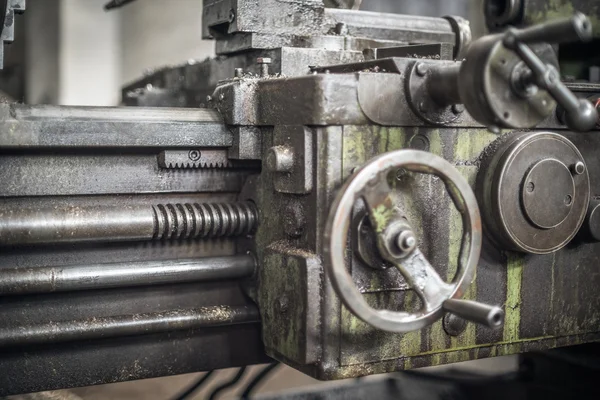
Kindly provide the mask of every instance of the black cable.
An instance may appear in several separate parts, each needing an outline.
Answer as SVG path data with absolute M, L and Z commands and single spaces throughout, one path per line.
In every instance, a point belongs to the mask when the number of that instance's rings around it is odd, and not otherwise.
M 244 367 L 240 367 L 237 373 L 233 378 L 219 386 L 215 388 L 209 396 L 209 400 L 215 400 L 220 392 L 221 392 L 233 386 L 238 383 L 243 376 L 246 370 L 246 366 L 242 366 Z
M 241 395 L 241 399 L 249 399 L 253 391 L 257 386 L 261 384 L 264 379 L 277 367 L 281 364 L 277 363 L 272 363 L 266 366 L 249 382 L 244 391 Z
M 174 400 L 183 400 L 187 399 L 190 395 L 197 391 L 210 377 L 214 372 L 214 370 L 213 370 L 206 372 L 202 377 L 183 392 L 181 394 L 174 398 Z

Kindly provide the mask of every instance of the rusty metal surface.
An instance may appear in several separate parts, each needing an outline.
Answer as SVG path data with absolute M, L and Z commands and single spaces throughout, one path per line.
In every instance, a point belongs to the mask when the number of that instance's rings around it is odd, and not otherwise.
M 485 239 L 476 279 L 464 298 L 502 305 L 506 313 L 506 323 L 502 330 L 489 330 L 468 322 L 458 337 L 446 334 L 441 320 L 419 331 L 406 334 L 385 333 L 363 323 L 342 306 L 331 288 L 328 275 L 324 275 L 321 296 L 323 307 L 320 322 L 322 328 L 319 340 L 323 360 L 317 368 L 304 367 L 288 346 L 267 346 L 268 353 L 316 376 L 331 379 L 446 363 L 598 340 L 598 305 L 594 295 L 596 284 L 594 275 L 581 275 L 586 268 L 593 268 L 597 245 L 577 243 L 577 247 L 568 247 L 552 255 L 531 257 L 498 251 Z M 352 170 L 381 152 L 413 146 L 424 148 L 447 159 L 474 185 L 484 151 L 499 136 L 482 129 L 377 127 L 377 126 L 343 126 L 343 133 L 332 129 L 314 132 L 317 145 L 317 176 L 323 178 L 305 209 L 321 209 L 323 201 L 332 202 L 331 195 Z M 409 202 L 409 210 L 421 223 L 416 226 L 420 243 L 429 244 L 425 249 L 426 255 L 442 276 L 453 277 L 456 272 L 455 258 L 461 234 L 459 213 L 450 211 L 451 203 L 443 194 L 444 186 L 434 179 L 406 179 L 407 186 L 399 186 L 410 192 L 409 198 L 425 200 Z M 368 304 L 376 308 L 398 309 L 417 306 L 416 299 L 406 287 L 390 285 L 384 277 L 387 270 L 364 273 L 366 267 L 353 257 L 351 271 Z M 305 232 L 301 237 L 288 242 L 296 248 L 311 248 L 323 241 Z M 576 136 L 568 135 L 584 142 L 589 156 L 599 140 L 591 133 Z M 575 263 L 580 266 L 578 274 L 564 275 Z M 588 297 L 592 303 L 582 304 L 572 296 Z M 278 213 L 269 216 L 271 226 L 277 226 Z M 590 172 L 592 183 L 599 178 L 597 173 Z M 319 224 L 318 212 L 309 222 Z M 270 232 L 266 237 L 277 237 L 277 232 Z M 278 325 L 283 329 L 287 322 L 281 321 Z M 326 182 L 338 182 L 328 187 Z M 259 237 L 267 232 L 259 230 Z M 588 160 L 582 148 L 583 157 Z
M 490 226 L 483 226 L 483 242 L 474 202 L 460 196 L 447 177 L 454 173 L 463 194 L 475 186 L 486 157 L 498 149 L 499 127 L 531 126 L 565 135 L 581 153 L 590 182 L 591 197 L 600 197 L 600 168 L 595 157 L 600 141 L 595 133 L 571 134 L 553 111 L 549 96 L 537 93 L 538 109 L 512 86 L 520 59 L 503 47 L 498 35 L 472 45 L 467 61 L 437 60 L 430 50 L 411 58 L 385 58 L 363 62 L 363 48 L 397 47 L 381 51 L 389 55 L 406 43 L 434 43 L 441 59 L 462 53 L 468 41 L 465 23 L 453 18 L 428 18 L 323 8 L 321 1 L 247 0 L 206 0 L 203 35 L 217 38 L 220 57 L 159 70 L 124 88 L 125 103 L 154 106 L 179 105 L 196 109 L 55 107 L 10 105 L 0 106 L 0 144 L 1 156 L 0 227 L 4 230 L 0 263 L 18 275 L 33 270 L 60 278 L 53 266 L 62 266 L 67 273 L 88 264 L 94 274 L 108 264 L 106 289 L 0 297 L 0 344 L 9 344 L 0 358 L 0 370 L 15 369 L 23 373 L 0 376 L 0 394 L 140 378 L 261 362 L 267 354 L 320 379 L 339 379 L 549 348 L 600 340 L 599 275 L 595 273 L 600 253 L 592 235 L 576 237 L 556 253 L 533 255 L 500 249 L 490 238 Z M 257 260 L 256 274 L 247 271 L 218 280 L 168 281 L 139 278 L 149 285 L 114 288 L 115 269 L 168 264 L 176 260 L 235 256 Z M 337 193 L 346 185 L 356 184 L 354 173 L 375 157 L 391 169 L 400 149 L 417 149 L 418 157 L 383 179 L 388 185 L 361 189 L 362 204 L 346 204 L 335 230 L 326 222 Z M 356 316 L 355 302 L 340 298 L 334 269 L 342 275 L 363 309 L 379 314 L 424 315 L 426 322 L 407 329 L 377 329 Z M 352 247 L 361 240 L 353 230 L 367 209 L 375 238 L 373 242 L 384 265 L 369 267 L 373 254 Z M 446 310 L 493 326 L 490 309 L 470 301 L 500 306 L 505 314 L 505 326 L 495 331 L 474 323 L 441 318 Z M 529 220 L 546 230 L 568 211 L 546 216 L 535 208 L 538 201 L 520 193 Z M 214 322 L 231 322 L 231 309 L 248 325 L 205 327 L 207 311 L 229 310 Z M 585 207 L 561 168 L 564 196 L 575 196 L 581 216 Z M 554 178 L 542 166 L 524 174 L 532 180 Z M 542 59 L 555 65 L 554 49 L 544 45 Z M 418 163 L 434 163 L 439 176 L 430 176 Z M 477 276 L 464 265 L 472 265 L 481 247 Z M 336 256 L 331 261 L 326 244 L 335 239 Z M 572 84 L 586 89 L 586 96 L 594 96 L 594 85 Z M 391 223 L 390 214 L 409 222 Z

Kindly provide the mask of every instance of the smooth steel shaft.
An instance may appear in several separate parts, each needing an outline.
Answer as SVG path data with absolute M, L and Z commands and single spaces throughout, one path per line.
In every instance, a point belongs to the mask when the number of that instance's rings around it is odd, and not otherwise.
M 24 294 L 87 290 L 107 288 L 141 286 L 162 284 L 243 278 L 253 274 L 255 266 L 255 258 L 250 255 L 242 255 L 182 260 L 152 261 L 83 265 L 26 268 L 18 267 L 0 268 L 0 295 L 20 295 Z
M 219 306 L 203 307 L 192 309 L 172 310 L 163 312 L 113 316 L 107 317 L 98 317 L 87 319 L 16 326 L 0 326 L 0 347 L 4 347 L 55 343 L 73 341 L 158 333 L 180 330 L 195 329 L 238 324 L 254 323 L 259 321 L 259 311 L 253 304 L 244 306 Z
M 102 242 L 170 239 L 186 239 L 204 237 L 218 237 L 243 235 L 251 233 L 257 226 L 257 214 L 253 203 L 159 204 L 154 206 L 85 206 L 44 207 L 31 209 L 22 209 L 0 210 L 0 245 L 46 244 L 59 243 Z
M 504 324 L 504 311 L 499 307 L 493 306 L 469 300 L 449 299 L 442 304 L 445 311 L 452 313 L 462 318 L 490 328 L 497 328 Z
M 462 103 L 459 92 L 459 75 L 461 64 L 457 63 L 452 65 L 443 65 L 431 68 L 426 82 L 428 91 L 434 101 L 441 106 L 445 106 Z

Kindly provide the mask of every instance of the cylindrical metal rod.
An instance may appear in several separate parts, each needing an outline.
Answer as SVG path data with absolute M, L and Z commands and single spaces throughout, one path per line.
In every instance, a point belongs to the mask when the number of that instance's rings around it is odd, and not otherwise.
M 582 41 L 587 41 L 591 40 L 593 36 L 592 31 L 592 24 L 588 17 L 578 11 L 571 17 L 553 20 L 538 24 L 522 29 L 514 30 L 515 39 L 520 42 L 532 44 L 535 43 L 564 43 Z
M 459 73 L 461 64 L 458 63 L 453 65 L 442 65 L 431 69 L 426 81 L 428 92 L 434 101 L 441 106 L 445 106 L 462 103 L 459 93 Z
M 17 326 L 6 326 L 0 325 L 0 347 L 19 346 L 35 344 L 41 344 L 105 338 L 157 333 L 238 324 L 259 322 L 259 311 L 253 304 L 245 306 L 220 306 L 202 307 L 193 309 L 173 310 L 163 312 L 128 315 L 124 315 L 67 321 L 63 321 Z
M 150 206 L 86 206 L 44 207 L 32 209 L 24 209 L 0 210 L 0 245 L 7 245 L 122 241 L 165 239 L 183 239 L 205 237 L 237 236 L 251 233 L 257 226 L 257 214 L 254 205 L 248 201 L 243 203 L 161 204 Z
M 443 307 L 446 311 L 454 314 L 462 318 L 485 326 L 491 328 L 496 328 L 503 325 L 504 315 L 503 310 L 499 307 L 468 300 L 456 299 L 448 299 L 443 303 Z
M 255 264 L 254 256 L 249 255 L 241 255 L 182 260 L 152 261 L 102 264 L 23 268 L 19 267 L 0 268 L 0 295 L 19 295 L 24 294 L 87 290 L 94 289 L 137 286 L 241 278 L 249 276 L 254 272 Z

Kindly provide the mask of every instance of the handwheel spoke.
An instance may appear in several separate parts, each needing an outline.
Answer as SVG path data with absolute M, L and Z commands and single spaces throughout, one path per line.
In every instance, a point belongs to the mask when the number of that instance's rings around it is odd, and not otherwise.
M 399 209 L 395 207 L 391 189 L 386 179 L 380 176 L 375 178 L 370 183 L 368 187 L 363 190 L 360 194 L 364 201 L 369 212 L 369 218 L 374 231 L 379 234 L 385 231 L 391 222 L 403 217 Z
M 417 248 L 407 258 L 393 262 L 394 266 L 399 270 L 407 282 L 411 287 L 419 296 L 423 302 L 423 308 L 426 310 L 432 310 L 438 308 L 448 297 L 452 290 L 452 286 L 446 283 L 428 261 L 421 251 Z

